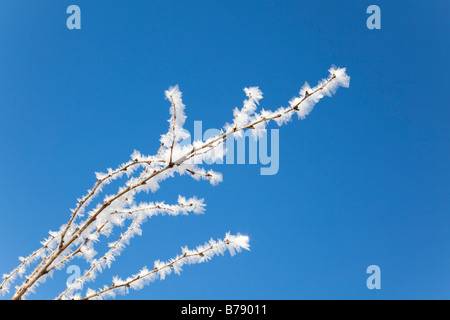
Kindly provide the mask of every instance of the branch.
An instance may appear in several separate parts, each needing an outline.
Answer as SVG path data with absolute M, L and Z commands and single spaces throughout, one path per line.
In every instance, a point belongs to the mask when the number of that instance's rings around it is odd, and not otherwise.
M 80 287 L 88 279 L 92 280 L 96 278 L 96 274 L 92 272 L 97 269 L 100 273 L 106 266 L 110 267 L 115 256 L 118 256 L 135 234 L 141 234 L 140 225 L 144 222 L 146 218 L 156 215 L 166 213 L 175 216 L 179 214 L 188 214 L 188 212 L 193 212 L 197 214 L 203 214 L 205 205 L 203 199 L 198 199 L 194 197 L 186 200 L 186 197 L 178 196 L 178 205 L 167 205 L 163 203 L 149 204 L 142 204 L 126 211 L 118 212 L 114 212 L 113 214 L 130 216 L 134 219 L 128 228 L 125 233 L 121 234 L 119 238 L 116 242 L 110 244 L 110 248 L 106 254 L 101 258 L 92 262 L 91 267 L 85 274 L 71 285 L 67 287 L 65 291 L 58 296 L 57 300 L 60 300 L 70 292 Z M 79 253 L 81 246 L 78 250 Z
M 225 239 L 217 241 L 211 240 L 203 246 L 199 246 L 196 250 L 188 250 L 186 247 L 182 249 L 182 254 L 167 262 L 155 261 L 155 268 L 151 271 L 144 267 L 138 274 L 132 276 L 125 281 L 115 277 L 112 285 L 96 292 L 88 288 L 87 295 L 80 300 L 101 299 L 105 297 L 114 297 L 117 291 L 122 294 L 127 293 L 129 287 L 138 291 L 144 286 L 154 281 L 159 274 L 160 280 L 164 280 L 166 275 L 170 274 L 172 270 L 177 274 L 181 273 L 183 264 L 192 264 L 206 262 L 216 255 L 223 255 L 227 248 L 232 256 L 237 252 L 241 252 L 242 249 L 249 250 L 249 237 L 238 234 L 235 236 L 227 232 Z
M 263 95 L 256 87 L 245 89 L 248 99 L 244 101 L 244 106 L 241 110 L 235 109 L 233 125 L 226 124 L 221 134 L 209 139 L 205 142 L 195 141 L 192 145 L 181 148 L 177 143 L 189 134 L 182 128 L 185 118 L 183 110 L 184 106 L 181 100 L 181 93 L 177 86 L 171 88 L 166 92 L 166 96 L 171 102 L 171 130 L 161 138 L 161 146 L 156 157 L 143 157 L 137 152 L 133 153 L 134 162 L 129 163 L 115 171 L 110 170 L 108 175 L 100 177 L 98 182 L 85 198 L 80 201 L 67 225 L 63 227 L 60 244 L 49 256 L 45 258 L 32 274 L 17 290 L 13 299 L 21 299 L 25 293 L 39 281 L 44 280 L 55 261 L 60 261 L 70 247 L 75 244 L 81 244 L 86 241 L 95 229 L 117 215 L 113 213 L 123 211 L 125 205 L 131 205 L 134 201 L 134 195 L 142 191 L 156 191 L 159 187 L 159 183 L 177 173 L 181 174 L 188 173 L 195 178 L 202 177 L 207 178 L 213 184 L 221 180 L 221 175 L 215 173 L 215 178 L 201 168 L 199 169 L 192 164 L 204 161 L 199 157 L 212 157 L 211 151 L 215 148 L 221 146 L 228 136 L 236 135 L 247 129 L 264 129 L 269 122 L 273 120 L 279 125 L 289 122 L 293 114 L 297 113 L 300 118 L 304 118 L 318 101 L 326 95 L 331 96 L 339 86 L 348 87 L 350 78 L 346 74 L 344 69 L 330 68 L 330 78 L 321 81 L 315 88 L 311 88 L 306 83 L 300 92 L 300 97 L 292 99 L 288 108 L 280 108 L 275 112 L 263 110 L 259 113 L 255 113 L 256 107 Z M 80 214 L 89 201 L 100 191 L 103 184 L 120 176 L 125 167 L 132 167 L 137 164 L 146 164 L 146 168 L 137 179 L 132 177 L 115 195 L 106 197 L 102 204 L 98 205 L 90 214 L 88 218 L 74 228 L 72 223 Z
M 64 237 L 69 229 L 72 223 L 77 216 L 77 215 L 81 213 L 82 208 L 87 205 L 90 200 L 95 197 L 97 191 L 100 190 L 103 184 L 108 181 L 108 184 L 111 180 L 119 178 L 124 172 L 133 167 L 145 164 L 151 165 L 152 161 L 150 160 L 138 160 L 136 159 L 123 165 L 116 170 L 112 171 L 105 175 L 97 174 L 98 177 L 100 177 L 95 185 L 92 190 L 88 191 L 88 194 L 79 201 L 77 206 L 74 210 L 70 219 L 66 227 L 61 235 L 61 239 L 60 243 L 59 248 L 62 248 L 64 241 Z

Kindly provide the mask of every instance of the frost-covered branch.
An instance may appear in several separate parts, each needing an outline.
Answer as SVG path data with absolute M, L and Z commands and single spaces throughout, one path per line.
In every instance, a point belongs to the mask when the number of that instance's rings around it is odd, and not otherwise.
M 43 246 L 25 258 L 20 256 L 19 259 L 22 263 L 12 271 L 8 274 L 3 274 L 3 280 L 0 285 L 0 292 L 8 292 L 10 287 L 11 283 L 15 281 L 17 276 L 22 277 L 26 271 L 27 267 L 44 255 L 47 246 Z
M 142 204 L 126 211 L 112 213 L 134 219 L 124 234 L 121 234 L 118 240 L 109 244 L 110 249 L 99 259 L 94 259 L 91 263 L 90 269 L 85 272 L 80 278 L 76 280 L 63 291 L 57 298 L 59 300 L 67 296 L 75 290 L 82 289 L 84 283 L 88 281 L 92 281 L 96 279 L 97 274 L 102 272 L 106 267 L 110 268 L 112 263 L 121 253 L 129 243 L 134 236 L 142 234 L 141 226 L 147 218 L 160 214 L 166 214 L 176 216 L 180 214 L 187 214 L 191 212 L 198 214 L 203 214 L 205 205 L 202 199 L 193 198 L 189 199 L 179 196 L 177 205 L 168 205 L 163 202 L 158 203 Z
M 220 240 L 216 241 L 212 239 L 207 243 L 202 246 L 198 246 L 195 250 L 190 250 L 186 247 L 182 248 L 182 254 L 166 262 L 162 262 L 158 260 L 154 262 L 154 269 L 150 270 L 145 267 L 138 273 L 124 280 L 117 277 L 113 277 L 113 282 L 110 286 L 106 286 L 102 289 L 97 291 L 88 289 L 85 297 L 77 296 L 72 298 L 84 300 L 95 299 L 114 298 L 117 293 L 123 295 L 128 293 L 129 288 L 136 290 L 140 290 L 146 285 L 154 281 L 159 277 L 162 280 L 173 271 L 176 274 L 180 274 L 183 265 L 188 265 L 200 263 L 208 261 L 215 255 L 223 255 L 228 250 L 232 256 L 237 252 L 241 252 L 242 249 L 249 250 L 249 238 L 240 234 L 234 235 L 227 233 L 224 240 Z
M 310 113 L 316 103 L 325 96 L 332 96 L 339 86 L 348 87 L 350 79 L 343 68 L 331 68 L 329 76 L 318 83 L 315 87 L 311 87 L 306 83 L 302 88 L 298 97 L 291 99 L 288 107 L 281 107 L 274 111 L 257 110 L 263 95 L 258 87 L 245 88 L 246 99 L 241 109 L 236 108 L 233 112 L 233 121 L 224 125 L 220 133 L 204 141 L 198 140 L 188 144 L 180 144 L 191 136 L 183 127 L 186 117 L 184 112 L 185 106 L 182 101 L 182 94 L 177 85 L 164 92 L 170 103 L 169 129 L 160 139 L 161 145 L 156 155 L 145 156 L 136 151 L 131 156 L 131 160 L 114 169 L 108 169 L 106 173 L 96 173 L 97 180 L 92 189 L 88 190 L 87 194 L 79 200 L 70 215 L 68 223 L 61 226 L 58 231 L 50 231 L 50 237 L 42 242 L 42 247 L 34 252 L 9 274 L 5 276 L 0 288 L 0 292 L 7 292 L 14 280 L 26 273 L 26 268 L 42 259 L 35 268 L 16 289 L 13 299 L 22 299 L 54 272 L 76 257 L 82 257 L 90 264 L 90 268 L 75 284 L 68 287 L 58 298 L 73 297 L 82 294 L 74 292 L 81 290 L 83 283 L 94 279 L 97 272 L 101 271 L 112 262 L 133 236 L 140 233 L 140 225 L 150 216 L 157 214 L 178 215 L 190 212 L 203 213 L 204 209 L 203 200 L 192 198 L 188 200 L 180 196 L 176 205 L 167 205 L 163 202 L 137 203 L 136 196 L 143 192 L 155 192 L 159 189 L 161 182 L 176 175 L 187 175 L 197 180 L 204 179 L 214 185 L 222 181 L 222 175 L 212 170 L 206 170 L 202 165 L 208 162 L 213 162 L 224 157 L 223 146 L 228 137 L 242 136 L 244 130 L 251 129 L 257 140 L 272 120 L 280 126 L 289 122 L 295 113 L 302 119 Z M 130 226 L 100 259 L 95 259 L 96 254 L 95 244 L 111 234 L 115 227 L 121 228 L 128 219 L 133 220 Z M 91 203 L 103 192 L 104 187 L 114 181 L 120 181 L 123 177 L 125 181 L 115 194 L 104 196 L 103 200 L 99 200 L 96 205 Z

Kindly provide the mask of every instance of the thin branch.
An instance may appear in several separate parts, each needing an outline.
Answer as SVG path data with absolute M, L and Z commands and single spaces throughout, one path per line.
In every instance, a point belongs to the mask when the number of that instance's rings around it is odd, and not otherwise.
M 59 245 L 59 249 L 61 249 L 64 243 L 64 238 L 72 223 L 83 206 L 88 201 L 94 196 L 96 192 L 103 183 L 109 179 L 120 173 L 128 170 L 129 168 L 137 165 L 146 164 L 150 165 L 152 161 L 140 161 L 136 160 L 133 162 L 131 162 L 111 172 L 104 177 L 99 179 L 91 191 L 81 200 L 79 202 L 76 208 L 73 212 L 71 217 L 65 229 L 61 235 L 61 240 Z
M 160 205 L 144 207 L 135 209 L 131 209 L 126 211 L 117 211 L 111 213 L 113 214 L 119 214 L 132 215 L 138 212 L 156 210 L 168 211 L 172 212 L 176 212 L 176 208 L 185 208 L 189 208 L 194 206 L 194 204 L 190 203 L 192 204 L 184 205 L 180 205 L 176 206 L 170 205 Z M 174 207 L 176 207 L 175 208 L 171 208 Z
M 172 96 L 170 96 L 170 99 L 172 103 L 173 109 L 173 116 L 172 135 L 172 143 L 170 149 L 170 156 L 169 165 L 173 166 L 172 160 L 173 154 L 173 150 L 175 142 L 176 137 L 175 136 L 176 116 L 176 104 L 175 104 Z
M 84 283 L 86 278 L 88 278 L 91 274 L 99 265 L 103 260 L 108 260 L 107 256 L 111 254 L 116 248 L 121 241 L 132 231 L 136 223 L 137 219 L 136 217 L 132 222 L 131 224 L 124 234 L 120 235 L 119 239 L 115 242 L 103 257 L 98 260 L 94 261 L 91 265 L 91 268 L 85 272 L 83 276 L 78 279 L 72 284 L 65 289 L 56 299 L 57 300 L 61 300 L 68 292 L 72 290 L 79 284 L 80 284 Z
M 153 280 L 148 278 L 156 274 L 160 273 L 162 278 L 166 275 L 165 270 L 173 268 L 177 265 L 177 272 L 181 271 L 181 266 L 186 263 L 197 263 L 206 261 L 216 254 L 223 254 L 225 249 L 229 249 L 231 254 L 234 255 L 234 250 L 239 250 L 244 249 L 249 250 L 248 245 L 248 237 L 239 235 L 237 236 L 231 236 L 237 240 L 235 241 L 231 240 L 226 237 L 226 239 L 220 242 L 211 244 L 205 249 L 200 250 L 188 251 L 185 249 L 183 254 L 161 267 L 155 267 L 153 270 L 139 274 L 126 281 L 122 281 L 118 284 L 113 283 L 112 285 L 95 293 L 89 294 L 79 300 L 87 300 L 100 297 L 106 293 L 123 288 L 131 288 L 135 282 L 144 280 Z M 193 258 L 198 258 L 196 262 Z M 208 253 L 212 250 L 211 254 Z M 223 247 L 223 250 L 220 248 Z
M 12 272 L 5 276 L 1 284 L 0 285 L 0 291 L 4 289 L 10 280 L 13 281 L 15 276 L 23 266 L 33 263 L 33 260 L 35 256 L 36 256 L 41 252 L 47 249 L 47 245 L 44 245 L 44 246 L 34 252 L 22 261 L 22 263 L 12 271 Z M 55 238 L 54 236 L 52 240 Z

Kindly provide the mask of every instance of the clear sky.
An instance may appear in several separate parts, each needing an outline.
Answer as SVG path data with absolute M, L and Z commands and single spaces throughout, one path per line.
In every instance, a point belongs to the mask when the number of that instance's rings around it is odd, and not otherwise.
M 218 257 L 206 264 L 187 267 L 181 276 L 172 275 L 124 298 L 135 299 L 382 299 L 450 298 L 450 176 L 448 74 L 450 2 L 444 1 L 108 1 L 42 1 L 2 0 L 0 4 L 0 273 L 7 273 L 18 264 L 17 258 L 33 252 L 50 229 L 55 230 L 69 218 L 69 210 L 95 181 L 94 173 L 127 161 L 134 149 L 153 155 L 159 147 L 158 137 L 167 130 L 168 102 L 164 100 L 164 89 L 179 83 L 187 109 L 186 128 L 191 129 L 195 120 L 203 120 L 203 128 L 219 128 L 232 118 L 232 109 L 242 104 L 244 86 L 259 86 L 265 95 L 261 105 L 268 110 L 286 105 L 306 80 L 313 85 L 328 74 L 330 65 L 346 67 L 351 79 L 350 89 L 339 89 L 335 97 L 323 99 L 306 119 L 280 128 L 280 170 L 276 176 L 260 176 L 259 165 L 222 165 L 214 168 L 224 174 L 224 182 L 215 187 L 183 177 L 165 181 L 157 193 L 148 195 L 148 200 L 175 201 L 178 195 L 205 197 L 207 213 L 199 216 L 155 217 L 145 225 L 143 237 L 135 238 L 116 263 L 98 279 L 93 288 L 109 283 L 114 275 L 126 277 L 157 259 L 165 260 L 180 252 L 180 245 L 196 246 L 213 237 L 222 237 L 228 231 L 250 235 L 252 251 L 235 256 Z M 52 298 L 61 290 L 68 275 L 63 271 L 29 298 Z M 73 3 L 81 7 L 82 30 L 66 29 L 66 8 Z M 375 264 L 381 267 L 381 290 L 366 289 L 366 267 Z M 368 30 L 366 8 L 373 3 L 381 7 L 381 30 Z M 78 259 L 73 263 L 85 267 Z

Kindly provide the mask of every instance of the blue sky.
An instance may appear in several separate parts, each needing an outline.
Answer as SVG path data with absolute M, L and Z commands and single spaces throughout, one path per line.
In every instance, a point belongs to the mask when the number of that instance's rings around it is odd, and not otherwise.
M 203 120 L 203 128 L 219 128 L 232 118 L 232 108 L 242 105 L 244 87 L 258 85 L 265 94 L 261 105 L 270 110 L 286 104 L 307 80 L 312 85 L 325 76 L 331 64 L 346 68 L 351 78 L 350 89 L 340 89 L 334 97 L 323 99 L 305 121 L 295 121 L 280 129 L 280 171 L 274 176 L 259 176 L 259 165 L 227 165 L 214 168 L 224 173 L 224 182 L 215 187 L 183 177 L 165 181 L 160 190 L 147 199 L 174 202 L 179 194 L 204 197 L 208 206 L 205 216 L 155 217 L 145 225 L 143 237 L 136 238 L 110 270 L 100 277 L 94 288 L 110 282 L 113 275 L 125 277 L 157 259 L 167 259 L 178 253 L 182 245 L 196 246 L 213 237 L 221 237 L 228 231 L 249 234 L 252 251 L 233 257 L 217 257 L 210 263 L 187 267 L 181 276 L 173 275 L 123 298 L 139 299 L 450 299 L 450 222 L 449 117 L 449 1 L 161 1 L 37 1 L 0 1 L 0 150 L 0 273 L 7 273 L 17 265 L 17 256 L 31 253 L 50 229 L 55 230 L 69 218 L 69 210 L 95 181 L 94 173 L 126 161 L 135 148 L 148 155 L 157 152 L 159 135 L 167 130 L 168 106 L 163 93 L 170 85 L 179 84 L 187 107 L 187 129 L 192 129 L 194 120 Z M 52 298 L 61 290 L 68 275 L 62 272 L 30 298 Z M 66 8 L 75 3 L 82 10 L 82 30 L 66 29 Z M 366 8 L 373 3 L 381 7 L 382 30 L 366 29 Z M 367 266 L 380 265 L 382 290 L 366 289 Z

